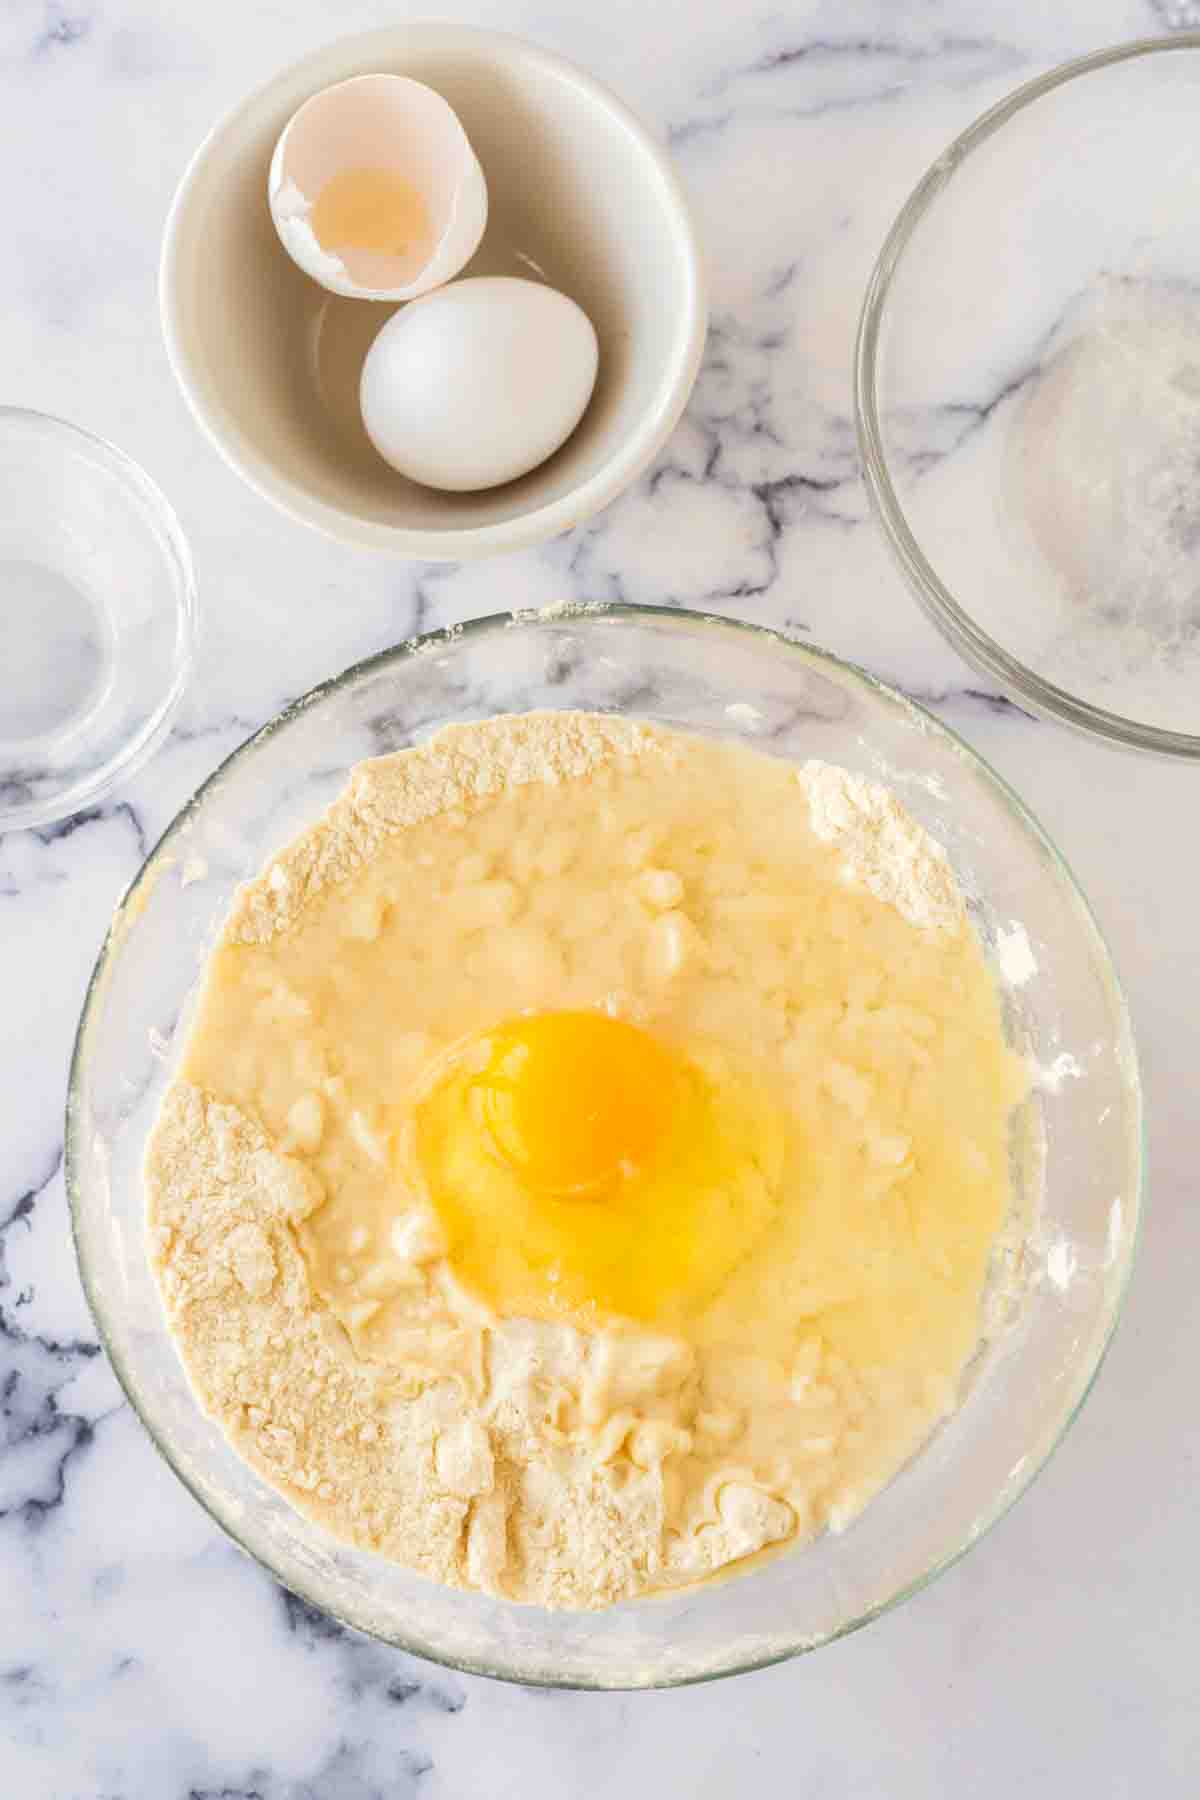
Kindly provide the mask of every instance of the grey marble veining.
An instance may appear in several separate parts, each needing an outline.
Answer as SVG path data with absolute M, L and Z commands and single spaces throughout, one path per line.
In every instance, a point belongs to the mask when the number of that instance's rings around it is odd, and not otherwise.
M 1070 738 L 988 691 L 917 613 L 867 516 L 851 425 L 850 356 L 860 297 L 883 231 L 922 169 L 969 117 L 1040 66 L 1118 38 L 1200 24 L 1194 0 L 1070 0 L 1048 9 L 990 0 L 607 1 L 481 0 L 440 12 L 525 33 L 580 60 L 622 92 L 672 144 L 709 252 L 713 321 L 704 367 L 686 417 L 654 468 L 601 518 L 550 545 L 489 563 L 429 569 L 376 559 L 305 534 L 246 492 L 200 440 L 174 390 L 157 331 L 155 280 L 159 233 L 175 179 L 216 114 L 317 42 L 394 17 L 379 0 L 164 9 L 148 0 L 15 0 L 0 13 L 3 400 L 63 414 L 118 443 L 147 466 L 176 505 L 195 552 L 203 606 L 199 667 L 175 730 L 148 767 L 112 799 L 60 825 L 0 840 L 0 1794 L 19 1800 L 543 1800 L 760 1793 L 823 1800 L 1026 1794 L 1193 1795 L 1200 1770 L 1200 1546 L 1195 1527 L 1199 1139 L 1193 1095 L 1200 1050 L 1194 771 L 1128 759 Z M 673 603 L 769 622 L 863 663 L 934 707 L 1025 795 L 1088 888 L 1130 990 L 1150 1088 L 1152 1196 L 1145 1244 L 1126 1320 L 1084 1416 L 1030 1495 L 965 1562 L 891 1617 L 810 1659 L 715 1688 L 667 1695 L 594 1697 L 515 1690 L 442 1671 L 354 1636 L 289 1597 L 220 1535 L 155 1456 L 102 1356 L 74 1271 L 62 1177 L 62 1102 L 77 1010 L 114 902 L 186 796 L 247 733 L 319 678 L 400 638 L 484 612 L 590 596 Z M 947 454 L 998 399 L 981 385 L 946 423 Z

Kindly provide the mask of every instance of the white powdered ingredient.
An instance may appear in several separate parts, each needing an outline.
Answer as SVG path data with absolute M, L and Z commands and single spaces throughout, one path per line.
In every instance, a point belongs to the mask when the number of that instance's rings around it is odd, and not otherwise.
M 893 906 L 916 928 L 950 931 L 958 929 L 964 919 L 961 895 L 944 850 L 930 838 L 887 787 L 840 767 L 810 760 L 798 774 L 808 796 L 813 833 L 842 853 L 846 878 L 861 883 L 879 899 Z
M 1035 541 L 1070 597 L 1070 628 L 1084 635 L 1086 651 L 1106 678 L 1129 682 L 1147 665 L 1190 664 L 1193 680 L 1200 619 L 1200 574 L 1196 556 L 1200 519 L 1196 477 L 1200 461 L 1200 310 L 1192 293 L 1113 283 L 1101 287 L 1076 336 L 1050 360 L 1029 394 L 1010 448 L 1013 497 L 1024 507 Z
M 1007 929 L 997 928 L 995 935 L 994 952 L 997 964 L 1005 986 L 1011 989 L 1025 986 L 1038 972 L 1038 963 L 1024 927 L 1020 922 L 1013 920 Z

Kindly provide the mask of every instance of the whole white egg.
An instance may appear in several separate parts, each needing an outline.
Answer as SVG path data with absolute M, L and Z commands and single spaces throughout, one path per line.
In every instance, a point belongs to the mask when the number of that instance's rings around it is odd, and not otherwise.
M 361 376 L 360 403 L 367 434 L 385 460 L 408 478 L 443 491 L 483 490 L 513 480 L 547 459 L 575 429 L 591 397 L 598 365 L 597 337 L 589 318 L 572 299 L 543 284 L 507 276 L 464 279 L 410 303 L 385 323 L 369 350 Z

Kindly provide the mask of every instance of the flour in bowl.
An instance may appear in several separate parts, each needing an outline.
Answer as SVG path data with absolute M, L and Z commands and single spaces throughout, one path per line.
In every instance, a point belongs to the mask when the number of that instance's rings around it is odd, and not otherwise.
M 989 1255 L 1010 1211 L 1007 1128 L 1025 1076 L 1004 1042 L 995 987 L 944 855 L 886 790 L 857 776 L 617 718 L 544 712 L 447 729 L 417 749 L 362 765 L 331 810 L 236 897 L 146 1158 L 152 1253 L 172 1330 L 201 1403 L 260 1474 L 328 1530 L 443 1582 L 549 1607 L 592 1608 L 699 1579 L 853 1518 L 957 1403 L 960 1376 L 978 1341 Z

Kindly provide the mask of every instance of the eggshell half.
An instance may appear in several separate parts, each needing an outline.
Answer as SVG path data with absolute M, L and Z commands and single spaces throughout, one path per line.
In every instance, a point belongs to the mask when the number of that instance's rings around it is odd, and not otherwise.
M 297 264 L 329 291 L 351 297 L 396 301 L 414 298 L 454 278 L 474 254 L 486 227 L 488 204 L 485 178 L 457 114 L 434 89 L 406 77 L 378 74 L 353 78 L 312 96 L 292 117 L 276 144 L 269 173 L 268 198 L 272 218 L 284 248 Z M 414 185 L 426 205 L 433 245 L 397 257 L 376 251 L 349 249 L 335 255 L 322 248 L 309 223 L 312 210 L 325 184 L 341 170 L 366 167 L 392 172 Z

